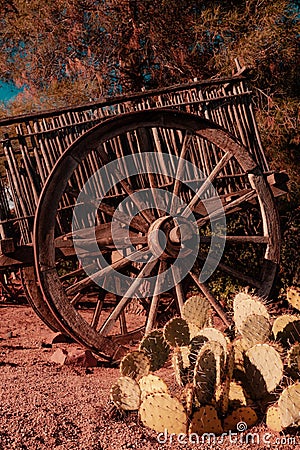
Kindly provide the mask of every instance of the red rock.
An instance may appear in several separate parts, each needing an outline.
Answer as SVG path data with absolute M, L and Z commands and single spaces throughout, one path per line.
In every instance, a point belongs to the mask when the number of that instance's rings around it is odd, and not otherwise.
M 53 354 L 50 359 L 50 361 L 54 362 L 61 365 L 65 364 L 65 363 L 68 353 L 66 350 L 59 348 L 53 353 Z
M 67 357 L 65 361 L 65 365 L 68 365 L 84 367 L 96 367 L 98 363 L 98 361 L 94 356 L 91 351 L 82 349 L 75 348 L 71 348 L 68 352 L 68 353 Z

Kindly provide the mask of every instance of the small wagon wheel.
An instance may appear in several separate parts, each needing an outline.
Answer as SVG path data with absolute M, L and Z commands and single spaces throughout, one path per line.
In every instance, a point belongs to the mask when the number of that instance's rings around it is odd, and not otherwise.
M 119 344 L 138 337 L 144 329 L 148 331 L 155 326 L 160 312 L 166 315 L 166 291 L 180 312 L 189 285 L 193 283 L 207 299 L 228 326 L 230 321 L 211 291 L 207 274 L 211 275 L 215 268 L 255 289 L 260 296 L 267 296 L 271 290 L 279 260 L 280 237 L 278 216 L 271 191 L 260 169 L 245 147 L 224 129 L 198 116 L 172 110 L 149 110 L 119 116 L 108 120 L 90 130 L 71 145 L 56 164 L 42 192 L 35 220 L 34 244 L 36 269 L 41 289 L 54 316 L 67 332 L 79 342 L 105 357 L 114 359 Z M 236 267 L 240 246 L 257 259 L 255 273 Z M 239 216 L 250 225 L 253 219 L 252 234 L 247 227 L 241 234 L 225 233 L 225 222 Z M 130 306 L 139 302 L 144 309 L 139 322 L 129 325 Z M 94 294 L 94 308 L 89 316 L 74 305 Z M 78 196 L 77 205 L 71 211 L 63 206 L 63 199 L 71 195 Z M 58 255 L 66 248 L 70 246 L 70 264 Z M 225 254 L 234 246 L 234 262 L 229 265 Z M 224 213 L 226 218 L 216 229 L 212 227 Z M 113 302 L 107 301 L 107 292 L 114 292 Z M 220 259 L 217 254 L 220 248 L 226 250 Z M 62 222 L 68 231 L 62 234 Z M 73 234 L 70 226 L 73 219 Z

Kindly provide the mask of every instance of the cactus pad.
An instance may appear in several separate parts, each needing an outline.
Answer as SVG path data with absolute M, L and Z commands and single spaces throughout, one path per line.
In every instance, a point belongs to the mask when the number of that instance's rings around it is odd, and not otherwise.
M 191 341 L 194 337 L 198 336 L 201 330 L 201 329 L 194 324 L 189 322 L 188 321 L 188 325 L 190 334 L 190 339 Z
M 168 388 L 166 384 L 160 377 L 150 374 L 146 376 L 143 376 L 139 381 L 139 385 L 141 392 L 141 400 L 143 401 L 146 396 L 151 394 L 162 393 L 168 393 Z
M 235 375 L 239 378 L 238 374 L 243 374 L 245 373 L 244 360 L 244 353 L 251 347 L 247 341 L 246 342 L 243 338 L 239 338 L 234 341 L 233 345 L 234 357 L 234 369 Z
M 190 349 L 189 358 L 190 364 L 193 368 L 195 366 L 199 353 L 200 350 L 207 341 L 208 343 L 208 339 L 206 337 L 202 336 L 196 336 L 191 340 L 190 345 Z
M 111 391 L 111 398 L 114 404 L 120 409 L 133 411 L 134 410 L 138 410 L 140 405 L 140 388 L 137 382 L 133 379 L 129 377 L 120 377 L 116 383 L 112 386 Z
M 268 408 L 266 416 L 266 425 L 273 431 L 278 432 L 282 432 L 281 417 L 280 409 L 277 405 L 273 405 Z
M 190 369 L 189 353 L 190 349 L 186 346 L 182 346 L 182 347 L 175 348 L 174 351 L 172 358 L 172 364 L 174 369 L 175 375 L 176 380 L 179 385 L 180 386 L 184 386 L 188 383 L 189 379 L 189 367 Z
M 248 382 L 245 388 L 248 389 L 250 394 L 253 399 L 259 399 L 264 397 L 267 393 L 271 393 L 277 386 L 280 382 L 283 376 L 283 364 L 279 353 L 271 346 L 267 344 L 257 344 L 246 352 L 244 359 L 246 372 L 246 377 Z
M 265 305 L 256 298 L 248 294 L 240 293 L 236 295 L 233 303 L 234 315 L 234 320 L 237 330 L 240 330 L 247 317 L 254 314 L 264 316 L 268 320 L 270 319 L 269 314 Z
M 195 366 L 194 373 L 194 381 L 195 393 L 196 397 L 201 404 L 206 404 L 210 402 L 214 396 L 216 384 L 217 374 L 217 367 L 216 358 L 213 350 L 209 347 L 207 342 L 201 349 Z
M 270 337 L 271 331 L 271 325 L 269 320 L 265 316 L 256 314 L 251 314 L 253 315 L 248 316 L 242 324 L 239 330 L 240 333 L 247 343 L 251 346 L 261 343 L 262 344 L 268 341 Z
M 198 411 L 197 410 L 194 414 L 191 421 L 189 429 L 189 434 L 196 433 L 197 435 L 201 435 L 205 433 L 221 434 L 223 431 L 222 425 L 220 420 L 218 417 L 216 409 L 210 405 L 201 407 Z
M 234 348 L 232 344 L 230 344 L 228 350 L 228 354 L 226 364 L 226 377 L 222 385 L 217 386 L 218 391 L 216 394 L 216 399 L 220 407 L 221 412 L 224 416 L 227 413 L 229 405 L 229 398 L 230 390 L 234 368 Z
M 164 432 L 165 428 L 169 434 L 172 433 L 178 434 L 182 433 L 186 434 L 187 422 L 187 416 L 183 406 L 178 399 L 171 396 L 165 393 L 156 393 L 158 394 L 149 395 L 144 399 L 139 409 L 140 417 L 144 425 L 158 432 Z
M 194 389 L 193 385 L 189 385 L 191 384 L 187 385 L 184 392 L 185 396 L 184 402 L 185 400 L 185 406 L 188 417 L 192 414 L 194 398 Z
M 290 304 L 296 309 L 299 311 L 300 311 L 300 288 L 298 287 L 290 287 L 287 292 L 287 299 Z
M 241 385 L 236 382 L 231 382 L 230 384 L 228 398 L 229 396 L 229 402 L 232 407 L 235 407 L 246 406 L 247 403 L 243 388 Z
M 227 341 L 226 337 L 222 332 L 215 328 L 209 327 L 202 329 L 199 334 L 199 336 L 203 336 L 207 338 L 210 341 L 214 341 L 218 342 L 222 345 L 224 352 L 225 357 L 227 354 Z
M 230 430 L 247 431 L 244 429 L 239 429 L 239 425 L 238 424 L 242 423 L 242 422 L 246 424 L 248 429 L 257 423 L 258 418 L 254 410 L 250 407 L 244 406 L 246 407 L 241 407 L 234 411 L 224 419 L 224 424 L 223 422 L 224 430 L 226 432 Z
M 272 330 L 275 340 L 279 341 L 283 346 L 288 347 L 296 342 L 300 342 L 300 316 L 286 314 L 281 316 L 280 316 L 274 321 L 273 325 Z
M 144 352 L 140 351 L 134 351 L 127 354 L 122 360 L 120 364 L 120 371 L 122 376 L 128 376 L 138 381 L 141 377 L 148 375 L 150 368 L 150 362 L 148 358 Z
M 281 419 L 281 423 L 283 428 L 287 428 L 287 427 L 300 425 L 300 383 L 298 382 L 286 388 L 282 393 L 278 401 L 278 406 L 280 410 Z
M 207 326 L 211 323 L 211 309 L 210 304 L 207 299 L 198 295 L 196 295 L 189 298 L 184 304 L 182 310 L 182 317 L 189 323 L 196 325 L 200 329 Z
M 152 330 L 148 335 L 144 337 L 140 344 L 140 350 L 145 352 L 150 362 L 150 370 L 155 371 L 163 367 L 169 356 L 170 348 L 164 338 L 162 330 Z
M 190 340 L 190 334 L 188 324 L 183 318 L 178 317 L 174 317 L 165 325 L 164 330 L 164 337 L 168 344 L 173 347 L 184 346 L 189 344 Z

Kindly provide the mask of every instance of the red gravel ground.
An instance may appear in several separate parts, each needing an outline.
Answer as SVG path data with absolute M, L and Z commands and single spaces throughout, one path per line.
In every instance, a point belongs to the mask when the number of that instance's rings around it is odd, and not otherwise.
M 0 377 L 1 381 L 0 392 L 0 450 L 72 450 L 173 449 L 205 449 L 212 448 L 225 450 L 240 449 L 300 449 L 300 436 L 285 436 L 273 433 L 262 426 L 252 428 L 250 433 L 258 433 L 254 438 L 256 443 L 251 443 L 251 437 L 246 433 L 217 440 L 215 444 L 206 442 L 202 444 L 187 443 L 185 438 L 181 437 L 183 443 L 179 443 L 174 437 L 171 442 L 159 444 L 156 434 L 142 425 L 136 413 L 127 414 L 122 417 L 112 407 L 109 397 L 109 392 L 112 384 L 119 376 L 118 368 L 107 367 L 103 364 L 95 368 L 87 369 L 68 366 L 61 366 L 50 361 L 51 356 L 57 347 L 62 347 L 66 344 L 58 344 L 45 348 L 44 342 L 50 342 L 53 335 L 28 306 L 13 306 L 0 304 Z M 169 368 L 163 371 L 164 380 L 172 384 L 173 373 Z

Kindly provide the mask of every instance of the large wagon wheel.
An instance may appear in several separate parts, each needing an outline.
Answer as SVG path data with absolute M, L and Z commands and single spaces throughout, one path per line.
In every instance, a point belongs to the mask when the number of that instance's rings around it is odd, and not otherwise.
M 91 129 L 71 145 L 57 163 L 48 179 L 41 196 L 36 215 L 34 239 L 36 270 L 41 289 L 54 316 L 69 334 L 81 343 L 109 359 L 117 356 L 118 345 L 138 336 L 144 328 L 148 331 L 155 326 L 160 314 L 164 315 L 172 302 L 177 305 L 179 313 L 191 283 L 208 299 L 227 325 L 229 320 L 212 293 L 206 276 L 212 266 L 245 285 L 253 287 L 259 295 L 266 296 L 270 293 L 279 260 L 280 233 L 277 213 L 272 194 L 263 174 L 245 147 L 221 127 L 195 115 L 167 110 L 149 110 L 115 117 Z M 216 222 L 225 213 L 229 225 L 240 217 L 245 222 L 253 220 L 252 235 L 247 227 L 239 235 L 225 232 L 225 222 Z M 74 213 L 72 234 L 70 209 L 62 207 L 65 196 L 77 195 L 82 187 Z M 253 259 L 253 263 L 249 270 L 237 268 L 240 248 Z M 87 313 L 75 307 L 92 292 L 95 307 Z M 136 321 L 130 321 L 131 305 L 141 303 L 145 313 Z M 71 256 L 67 260 L 60 256 L 67 247 Z M 225 252 L 220 262 L 217 254 L 225 245 Z M 106 291 L 116 294 L 111 301 L 107 300 Z M 84 188 L 78 180 L 91 178 Z M 231 265 L 226 257 L 230 253 L 235 255 Z M 67 227 L 70 231 L 63 235 L 61 231 Z M 113 269 L 122 275 L 119 280 Z M 193 267 L 188 266 L 193 255 Z

